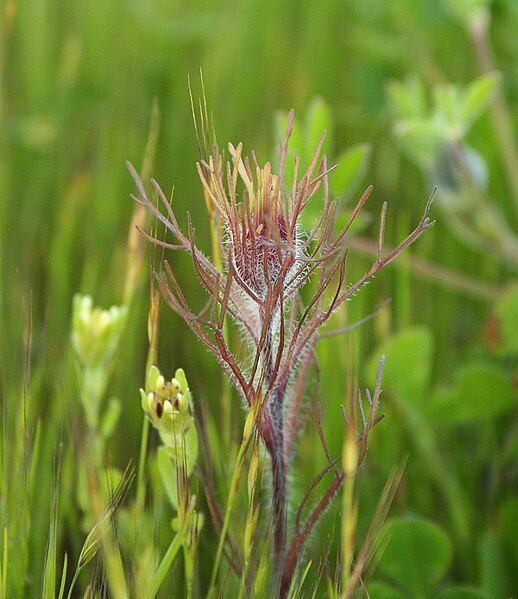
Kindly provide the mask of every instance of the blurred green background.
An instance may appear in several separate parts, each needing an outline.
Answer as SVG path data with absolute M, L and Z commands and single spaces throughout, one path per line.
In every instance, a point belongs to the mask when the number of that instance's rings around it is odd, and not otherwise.
M 188 75 L 199 97 L 201 68 L 219 143 L 243 141 L 248 152 L 254 149 L 260 162 L 275 158 L 280 112 L 293 107 L 300 129 L 295 149 L 302 153 L 312 142 L 312 126 L 323 122 L 331 133 L 327 150 L 332 159 L 346 158 L 343 186 L 336 185 L 346 210 L 368 183 L 376 187 L 366 212 L 374 218 L 385 200 L 389 201 L 387 245 L 393 245 L 413 228 L 434 185 L 440 186 L 433 216 L 438 222 L 396 265 L 389 266 L 336 317 L 336 326 L 365 317 L 391 297 L 392 303 L 359 329 L 320 348 L 324 426 L 333 454 L 340 452 L 343 436 L 339 405 L 345 402 L 348 372 L 355 371 L 361 382 L 373 383 L 371 363 L 383 350 L 387 357 L 384 402 L 386 418 L 375 431 L 361 483 L 360 530 L 365 530 L 390 469 L 408 455 L 405 476 L 391 511 L 399 524 L 409 518 L 432 522 L 443 551 L 433 554 L 434 542 L 422 541 L 424 555 L 398 553 L 397 538 L 372 578 L 406 596 L 509 597 L 518 590 L 517 412 L 518 296 L 516 289 L 518 203 L 516 135 L 518 92 L 518 4 L 512 0 L 413 0 L 241 1 L 113 0 L 107 1 L 5 0 L 0 4 L 0 286 L 0 375 L 3 426 L 2 525 L 17 504 L 12 489 L 14 457 L 21 432 L 14 425 L 24 404 L 25 444 L 31 446 L 37 427 L 42 438 L 36 470 L 38 494 L 23 501 L 27 515 L 16 542 L 24 546 L 32 564 L 23 571 L 26 596 L 39 596 L 53 489 L 53 464 L 57 446 L 74 463 L 74 425 L 80 411 L 69 346 L 72 299 L 75 292 L 89 293 L 102 307 L 122 303 L 128 231 L 134 207 L 128 195 L 134 188 L 124 163 L 142 164 L 154 98 L 160 109 L 160 132 L 152 174 L 167 192 L 174 184 L 176 214 L 192 213 L 200 245 L 210 248 L 205 207 L 195 167 L 198 156 L 188 92 Z M 129 318 L 109 393 L 122 401 L 122 415 L 108 448 L 110 460 L 121 468 L 138 454 L 142 416 L 137 388 L 143 384 L 147 351 L 148 275 L 144 272 Z M 163 310 L 158 363 L 165 373 L 182 365 L 197 397 L 221 426 L 219 370 L 177 317 Z M 300 494 L 325 461 L 312 423 L 301 443 L 296 492 Z M 377 219 L 365 219 L 352 238 L 351 281 L 370 267 Z M 311 541 L 309 555 L 319 557 L 330 543 L 336 549 L 338 502 Z M 73 538 L 78 511 L 65 506 L 60 524 L 60 547 L 76 558 L 80 540 Z M 202 300 L 187 260 L 171 258 L 186 291 Z M 427 573 L 420 587 L 400 564 L 422 559 Z M 61 480 L 63 502 L 74 495 L 74 478 Z M 214 541 L 208 532 L 200 551 L 210 559 Z M 477 588 L 473 595 L 451 594 L 459 584 Z M 227 432 L 238 437 L 239 423 Z M 243 414 L 235 397 L 237 420 Z

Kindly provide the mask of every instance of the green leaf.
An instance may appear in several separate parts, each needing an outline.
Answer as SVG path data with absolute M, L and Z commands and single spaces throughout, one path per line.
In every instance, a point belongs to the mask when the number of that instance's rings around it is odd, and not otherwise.
M 367 591 L 365 596 L 371 599 L 404 599 L 405 595 L 404 595 L 399 591 L 383 583 L 377 582 L 371 582 L 367 587 Z
M 442 85 L 437 85 L 433 90 L 435 110 L 437 118 L 452 126 L 458 125 L 461 121 L 461 110 L 460 91 L 456 86 L 449 84 Z
M 184 465 L 187 472 L 187 477 L 191 474 L 198 456 L 198 441 L 196 428 L 190 415 L 186 415 L 183 419 L 186 423 L 182 423 L 181 416 L 177 417 L 178 428 L 175 432 L 171 434 L 160 431 L 161 438 L 165 445 L 164 449 L 174 461 L 174 463 Z
M 403 83 L 399 81 L 391 81 L 387 88 L 387 92 L 393 109 L 399 118 L 406 119 L 420 119 L 426 116 L 428 112 L 428 104 L 424 85 L 416 77 Z
M 446 573 L 450 565 L 452 557 L 452 546 L 450 540 L 444 531 L 435 524 L 429 521 L 421 519 L 401 519 L 388 522 L 382 532 L 383 537 L 389 540 L 380 560 L 379 568 L 394 581 L 417 595 L 424 595 L 434 587 Z
M 489 73 L 476 79 L 468 85 L 463 95 L 461 112 L 463 121 L 469 125 L 471 124 L 486 111 L 499 84 L 501 78 L 499 73 Z
M 58 519 L 59 489 L 57 485 L 53 490 L 53 497 L 51 509 L 48 542 L 44 567 L 42 597 L 45 599 L 55 599 L 56 593 L 56 563 L 57 541 Z
M 342 196 L 347 193 L 352 193 L 362 177 L 365 173 L 368 167 L 370 151 L 370 144 L 361 144 L 347 149 L 339 155 L 335 162 L 338 166 L 329 176 L 329 185 L 331 193 L 337 196 Z
M 410 160 L 421 168 L 430 168 L 435 162 L 436 157 L 443 143 L 445 135 L 443 126 L 432 119 L 415 119 L 401 120 L 396 123 L 394 130 L 395 134 L 400 140 L 401 145 Z
M 457 385 L 451 389 L 435 393 L 429 405 L 429 414 L 437 421 L 452 424 L 471 422 L 483 422 L 500 416 L 514 405 L 511 383 L 505 372 L 494 366 L 478 363 L 473 363 L 464 367 L 459 371 Z
M 157 452 L 157 461 L 160 474 L 169 501 L 176 510 L 178 509 L 178 489 L 176 468 L 171 457 L 164 446 L 160 446 Z
M 414 402 L 420 402 L 423 398 L 425 392 L 429 385 L 431 366 L 433 342 L 429 329 L 422 327 L 416 327 L 402 330 L 386 340 L 374 353 L 369 362 L 369 380 L 374 380 L 380 354 L 385 354 L 385 363 L 383 375 L 383 388 L 388 391 L 397 395 L 401 398 Z
M 61 578 L 60 586 L 58 595 L 58 599 L 63 599 L 65 591 L 65 587 L 66 583 L 68 567 L 68 556 L 66 552 L 64 555 L 62 571 Z
M 437 596 L 440 599 L 492 599 L 492 595 L 488 594 L 483 590 L 468 586 L 453 586 L 442 589 Z

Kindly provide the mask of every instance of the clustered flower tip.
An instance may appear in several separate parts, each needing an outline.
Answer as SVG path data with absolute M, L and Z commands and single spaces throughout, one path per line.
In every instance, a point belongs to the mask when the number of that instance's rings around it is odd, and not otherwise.
M 192 398 L 183 369 L 178 369 L 171 381 L 166 381 L 156 366 L 152 366 L 149 371 L 147 379 L 147 392 L 140 388 L 141 404 L 143 409 L 153 425 L 158 430 L 165 445 L 171 446 L 178 443 L 177 437 L 183 435 L 192 424 L 191 406 Z
M 72 334 L 72 344 L 77 355 L 84 366 L 88 368 L 96 368 L 110 361 L 116 352 L 127 314 L 127 306 L 113 306 L 106 310 L 93 306 L 92 296 L 76 294 L 73 301 Z

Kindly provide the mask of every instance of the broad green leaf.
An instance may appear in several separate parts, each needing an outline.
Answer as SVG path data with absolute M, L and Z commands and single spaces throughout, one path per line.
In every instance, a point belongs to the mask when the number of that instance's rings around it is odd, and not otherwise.
M 435 420 L 451 424 L 470 422 L 482 422 L 500 416 L 514 405 L 513 395 L 510 381 L 506 374 L 497 367 L 480 363 L 474 363 L 466 366 L 459 371 L 457 384 L 451 389 L 435 393 L 429 405 L 429 413 Z
M 399 591 L 393 588 L 386 584 L 378 582 L 371 582 L 367 587 L 365 597 L 368 597 L 370 599 L 404 599 L 405 596 Z
M 380 354 L 385 354 L 385 363 L 383 375 L 383 388 L 387 391 L 393 393 L 406 400 L 420 403 L 429 384 L 431 366 L 433 342 L 429 329 L 422 327 L 416 327 L 402 330 L 386 340 L 374 353 L 369 362 L 369 380 L 374 380 Z
M 352 192 L 365 172 L 368 167 L 370 148 L 369 144 L 362 144 L 349 148 L 340 154 L 334 162 L 339 166 L 329 175 L 329 185 L 331 193 L 336 196 L 342 196 L 347 192 Z
M 437 595 L 438 599 L 492 599 L 493 596 L 480 589 L 468 586 L 451 586 L 443 589 Z
M 452 546 L 450 540 L 444 531 L 432 522 L 421 519 L 399 519 L 388 522 L 384 527 L 382 534 L 388 541 L 379 563 L 379 569 L 401 586 L 418 595 L 424 595 L 436 585 L 446 573 L 450 565 L 452 557 Z
M 489 73 L 478 78 L 468 85 L 463 95 L 462 102 L 462 115 L 463 121 L 470 125 L 473 122 L 487 109 L 500 81 L 500 73 Z

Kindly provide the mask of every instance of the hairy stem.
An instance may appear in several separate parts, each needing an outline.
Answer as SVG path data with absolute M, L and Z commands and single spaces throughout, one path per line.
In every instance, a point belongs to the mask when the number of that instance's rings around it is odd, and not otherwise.
M 262 436 L 271 458 L 272 476 L 272 512 L 274 563 L 274 584 L 275 592 L 280 588 L 286 542 L 286 505 L 287 501 L 286 466 L 284 451 L 284 424 L 283 409 L 284 397 L 275 387 L 277 365 L 273 356 L 272 340 L 276 337 L 273 324 L 270 322 L 266 336 L 266 342 L 262 351 L 262 357 L 265 387 L 268 397 L 266 406 L 270 416 L 271 429 L 266 436 L 263 432 Z
M 282 567 L 286 543 L 286 468 L 284 458 L 281 451 L 276 454 L 272 454 L 272 485 L 273 489 L 272 504 L 273 530 L 274 556 L 275 556 L 274 569 L 274 579 L 276 587 L 279 586 L 282 574 Z

